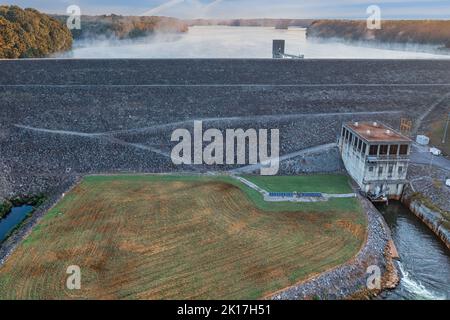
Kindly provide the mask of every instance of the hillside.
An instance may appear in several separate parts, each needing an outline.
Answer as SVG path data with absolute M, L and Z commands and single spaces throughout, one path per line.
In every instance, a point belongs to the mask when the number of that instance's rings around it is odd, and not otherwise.
M 262 27 L 274 27 L 279 28 L 298 27 L 302 27 L 306 28 L 314 21 L 310 19 L 195 19 L 193 20 L 188 20 L 187 23 L 191 26 L 208 26 L 212 25 L 231 26 L 239 26 Z
M 149 17 L 131 16 L 124 16 L 111 14 L 113 15 L 90 16 L 84 15 L 81 18 L 81 30 L 72 30 L 73 39 L 104 37 L 108 38 L 115 37 L 120 39 L 135 38 L 148 35 L 157 32 L 168 32 L 172 33 L 188 31 L 188 25 L 184 22 L 175 18 L 154 16 Z M 53 17 L 62 22 L 66 21 L 68 17 L 63 15 L 56 15 Z
M 420 44 L 427 45 L 431 45 L 450 49 L 450 20 L 441 21 L 433 20 L 417 20 L 387 21 L 382 21 L 382 29 L 378 30 L 371 30 L 367 29 L 366 21 L 346 20 L 317 20 L 310 25 L 307 32 L 307 37 L 326 38 L 338 38 L 350 41 L 367 41 L 384 43 Z
M 0 58 L 27 58 L 44 57 L 56 52 L 66 51 L 70 49 L 72 45 L 72 37 L 67 27 L 55 19 L 34 9 L 22 9 L 16 6 L 0 6 Z

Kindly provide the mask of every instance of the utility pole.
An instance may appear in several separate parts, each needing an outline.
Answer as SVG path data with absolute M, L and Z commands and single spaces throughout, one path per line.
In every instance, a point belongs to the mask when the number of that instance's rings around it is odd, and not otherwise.
M 431 152 L 430 155 L 430 167 L 429 168 L 430 172 L 430 176 L 431 176 L 431 172 L 433 165 L 433 158 L 434 156 Z
M 443 139 L 442 140 L 442 144 L 445 144 L 446 142 L 448 128 L 450 120 L 450 113 L 449 111 L 444 131 Z

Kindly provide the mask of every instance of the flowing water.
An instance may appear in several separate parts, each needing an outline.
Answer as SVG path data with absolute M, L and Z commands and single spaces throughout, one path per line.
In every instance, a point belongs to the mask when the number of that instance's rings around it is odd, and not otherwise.
M 10 231 L 14 229 L 18 225 L 25 219 L 28 213 L 32 211 L 33 207 L 28 205 L 22 205 L 24 206 L 13 207 L 10 213 L 9 213 L 2 219 L 0 219 L 0 244 L 6 238 Z
M 192 26 L 187 33 L 179 34 L 161 34 L 133 40 L 116 40 L 112 39 L 75 41 L 73 50 L 62 56 L 76 58 L 272 58 L 272 39 L 286 39 L 286 53 L 297 55 L 304 54 L 306 58 L 341 58 L 382 59 L 386 58 L 393 59 L 423 59 L 450 58 L 450 55 L 439 54 L 437 50 L 433 53 L 418 52 L 424 49 L 430 50 L 437 49 L 423 46 L 411 46 L 407 47 L 390 45 L 382 48 L 377 48 L 352 45 L 334 40 L 317 42 L 306 38 L 306 28 L 290 28 L 286 30 L 264 27 Z
M 450 299 L 450 251 L 428 227 L 403 205 L 399 202 L 393 202 L 386 206 L 379 206 L 378 208 L 382 213 L 392 232 L 392 236 L 401 260 L 397 262 L 401 275 L 401 281 L 398 287 L 392 291 L 384 292 L 381 297 L 384 299 Z

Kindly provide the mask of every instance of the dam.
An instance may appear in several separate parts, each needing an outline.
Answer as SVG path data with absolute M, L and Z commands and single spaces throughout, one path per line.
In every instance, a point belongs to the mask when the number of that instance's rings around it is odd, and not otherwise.
M 406 118 L 414 122 L 418 131 L 423 130 L 423 120 L 445 110 L 450 90 L 450 61 L 440 60 L 268 60 L 264 59 L 234 60 L 181 59 L 173 60 L 119 60 L 36 59 L 0 61 L 0 151 L 0 200 L 20 195 L 43 193 L 59 196 L 74 181 L 83 175 L 95 173 L 135 173 L 198 172 L 240 170 L 234 166 L 198 166 L 174 165 L 169 156 L 174 144 L 170 140 L 171 133 L 178 128 L 193 129 L 195 120 L 203 121 L 204 129 L 216 128 L 222 131 L 231 128 L 255 129 L 276 128 L 280 130 L 280 174 L 344 171 L 336 144 L 343 122 L 377 121 L 398 129 L 401 121 Z
M 119 60 L 38 59 L 1 61 L 0 92 L 0 169 L 3 174 L 0 180 L 0 199 L 19 194 L 35 193 L 53 188 L 69 178 L 88 173 L 123 172 L 160 172 L 191 171 L 192 167 L 174 166 L 168 156 L 173 145 L 170 141 L 170 134 L 175 128 L 191 128 L 194 120 L 203 120 L 205 128 L 212 127 L 222 130 L 229 128 L 278 128 L 280 132 L 280 157 L 306 149 L 336 142 L 342 122 L 370 120 L 382 122 L 397 129 L 402 118 L 418 119 L 431 108 L 438 110 L 442 107 L 439 103 L 450 88 L 450 60 L 304 60 L 300 61 L 257 59 L 231 59 Z M 335 169 L 341 166 L 328 160 L 323 162 Z M 214 170 L 228 170 L 228 167 L 219 167 Z M 295 166 L 289 170 L 296 172 L 300 170 Z

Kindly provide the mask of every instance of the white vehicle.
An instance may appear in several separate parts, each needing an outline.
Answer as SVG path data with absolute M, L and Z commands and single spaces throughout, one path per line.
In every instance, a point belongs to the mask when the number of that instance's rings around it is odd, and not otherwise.
M 435 156 L 440 156 L 442 153 L 443 152 L 439 149 L 432 147 L 429 151 Z
M 446 186 L 450 187 L 450 179 L 447 179 L 446 182 Z

